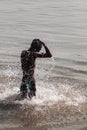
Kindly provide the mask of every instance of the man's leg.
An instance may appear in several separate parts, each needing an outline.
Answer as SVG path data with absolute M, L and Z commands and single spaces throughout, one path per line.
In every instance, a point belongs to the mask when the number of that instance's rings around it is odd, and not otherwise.
M 20 90 L 22 98 L 26 98 L 27 96 L 27 88 L 26 84 L 22 83 L 21 86 Z
M 31 80 L 29 84 L 29 90 L 28 95 L 30 99 L 34 96 L 36 96 L 36 87 L 35 80 Z

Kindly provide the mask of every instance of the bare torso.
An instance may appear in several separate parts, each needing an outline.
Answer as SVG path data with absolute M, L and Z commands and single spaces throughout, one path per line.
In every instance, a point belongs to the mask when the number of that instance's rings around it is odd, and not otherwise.
M 27 76 L 28 74 L 30 78 L 34 78 L 34 75 L 35 63 L 36 58 L 34 54 L 32 54 L 34 53 L 26 50 L 24 50 L 23 52 L 22 50 L 21 57 L 21 64 L 23 72 L 27 74 Z
M 45 49 L 46 52 L 45 53 L 41 53 L 34 51 L 30 51 L 26 50 L 22 51 L 21 56 L 21 64 L 23 72 L 24 73 L 26 73 L 30 78 L 34 78 L 34 74 L 35 64 L 36 58 L 48 58 L 52 57 L 52 56 L 47 46 L 45 46 L 44 42 L 43 45 Z

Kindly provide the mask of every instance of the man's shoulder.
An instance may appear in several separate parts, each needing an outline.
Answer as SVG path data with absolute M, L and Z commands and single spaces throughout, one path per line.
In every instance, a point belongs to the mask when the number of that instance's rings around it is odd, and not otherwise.
M 21 57 L 27 57 L 32 56 L 36 58 L 36 53 L 33 51 L 23 50 L 21 53 Z
M 27 50 L 22 50 L 21 54 L 22 53 L 27 53 Z
M 23 50 L 21 53 L 21 58 L 23 55 L 23 57 L 27 55 L 28 53 L 28 51 L 27 50 Z

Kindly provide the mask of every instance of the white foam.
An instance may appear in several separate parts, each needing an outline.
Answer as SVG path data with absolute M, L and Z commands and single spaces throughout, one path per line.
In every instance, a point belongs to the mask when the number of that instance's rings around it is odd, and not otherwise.
M 15 88 L 5 88 L 5 91 L 2 93 L 0 93 L 0 99 L 3 100 L 7 97 L 15 94 L 19 92 L 19 88 L 17 87 L 13 87 Z
M 61 100 L 65 101 L 65 104 L 69 105 L 73 105 L 77 106 L 82 103 L 85 103 L 87 99 L 87 97 L 86 96 L 82 94 L 80 90 L 74 90 L 73 86 L 65 84 L 61 84 L 58 86 L 60 86 L 58 90 L 59 90 L 58 93 L 58 95 L 62 97 Z M 63 95 L 60 95 L 61 94 Z
M 39 81 L 38 83 L 37 81 L 37 88 L 36 97 L 33 97 L 32 100 L 29 100 L 28 98 L 21 101 L 15 101 L 15 103 L 24 104 L 29 104 L 44 105 L 50 105 L 55 104 L 59 102 L 63 102 L 62 101 L 67 105 L 73 105 L 77 106 L 81 103 L 82 103 L 86 102 L 87 98 L 86 96 L 82 94 L 79 90 L 75 91 L 72 86 L 70 86 L 66 84 L 61 84 L 60 83 L 59 88 L 55 88 L 55 86 L 53 84 L 49 83 L 43 83 L 43 81 Z M 6 88 L 4 92 L 2 93 L 0 93 L 0 99 L 4 99 L 9 96 L 11 96 L 15 94 L 19 93 L 19 89 L 18 87 L 14 87 L 12 88 Z

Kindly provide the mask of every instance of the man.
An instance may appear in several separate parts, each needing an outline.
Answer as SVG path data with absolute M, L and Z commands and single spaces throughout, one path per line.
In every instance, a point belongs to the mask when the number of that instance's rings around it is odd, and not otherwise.
M 30 48 L 27 50 L 22 51 L 21 56 L 21 64 L 23 72 L 23 76 L 20 90 L 21 92 L 21 96 L 24 98 L 28 97 L 26 96 L 28 95 L 30 99 L 34 96 L 36 96 L 36 88 L 34 74 L 35 64 L 36 58 L 51 58 L 52 56 L 52 55 L 47 46 L 42 41 L 38 39 L 34 39 L 31 44 Z M 42 46 L 44 47 L 45 51 L 45 53 L 39 53 L 40 49 L 41 51 Z

